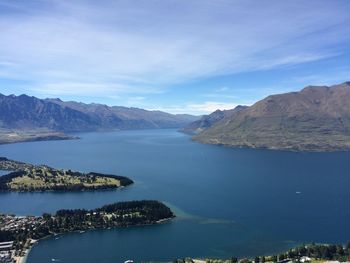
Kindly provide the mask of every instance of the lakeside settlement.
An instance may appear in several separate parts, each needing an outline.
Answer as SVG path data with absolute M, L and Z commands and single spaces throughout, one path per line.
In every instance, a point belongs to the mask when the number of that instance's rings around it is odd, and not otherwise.
M 143 200 L 141 201 L 132 201 L 122 202 L 106 205 L 100 208 L 91 210 L 80 209 L 68 210 L 58 210 L 54 215 L 46 213 L 41 216 L 26 216 L 0 215 L 0 263 L 8 263 L 21 262 L 32 246 L 38 240 L 54 235 L 72 232 L 83 232 L 89 230 L 102 229 L 106 229 L 118 227 L 137 226 L 161 223 L 175 217 L 172 211 L 167 206 L 160 202 L 152 200 Z

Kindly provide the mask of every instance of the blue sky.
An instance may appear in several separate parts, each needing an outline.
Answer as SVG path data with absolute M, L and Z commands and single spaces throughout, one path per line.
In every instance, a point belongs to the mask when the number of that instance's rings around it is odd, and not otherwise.
M 4 94 L 27 94 L 42 98 L 58 97 L 64 100 L 73 100 L 162 110 L 174 113 L 206 114 L 217 109 L 228 109 L 240 104 L 249 105 L 270 94 L 299 90 L 306 85 L 330 85 L 350 80 L 350 1 L 346 0 L 284 0 L 121 0 L 117 1 L 69 0 L 0 0 L 0 92 Z

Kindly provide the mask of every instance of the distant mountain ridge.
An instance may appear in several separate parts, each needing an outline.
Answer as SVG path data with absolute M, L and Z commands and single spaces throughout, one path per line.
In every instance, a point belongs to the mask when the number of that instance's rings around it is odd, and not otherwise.
M 40 129 L 44 128 L 49 130 L 63 132 L 94 131 L 99 130 L 122 129 L 141 129 L 164 128 L 177 128 L 182 127 L 198 118 L 198 117 L 184 114 L 180 115 L 175 115 L 159 111 L 149 111 L 137 108 L 117 107 L 119 106 L 111 107 L 100 104 L 87 104 L 75 102 L 65 102 L 58 99 L 40 99 L 25 95 L 16 96 L 12 95 L 7 96 L 0 94 L 0 128 L 5 129 L 15 129 L 19 130 L 28 129 Z
M 194 140 L 205 143 L 214 144 L 219 144 L 238 147 L 264 148 L 303 151 L 321 151 L 350 150 L 350 81 L 345 83 L 329 87 L 327 86 L 309 86 L 298 92 L 294 92 L 269 96 L 249 107 L 244 109 L 233 115 L 225 117 L 217 122 L 194 137 Z
M 193 122 L 181 129 L 182 132 L 189 134 L 197 134 L 209 128 L 219 121 L 240 111 L 248 107 L 246 106 L 239 105 L 233 109 L 229 110 L 217 110 L 212 113 L 211 114 L 202 116 L 203 117 L 198 120 Z

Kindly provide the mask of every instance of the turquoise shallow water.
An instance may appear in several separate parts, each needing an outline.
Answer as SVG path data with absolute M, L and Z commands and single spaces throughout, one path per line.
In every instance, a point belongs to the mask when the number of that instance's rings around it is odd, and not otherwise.
M 135 180 L 135 185 L 116 191 L 72 193 L 0 193 L 0 211 L 22 215 L 56 211 L 62 208 L 93 208 L 120 200 L 153 199 L 164 201 L 174 208 L 179 217 L 172 222 L 163 225 L 87 232 L 83 234 L 74 233 L 41 241 L 31 250 L 27 263 L 51 262 L 53 258 L 66 262 L 121 262 L 127 259 L 164 261 L 186 256 L 203 257 L 251 256 L 283 250 L 300 242 L 346 242 L 350 237 L 349 217 L 350 153 L 304 153 L 243 149 L 234 149 L 195 143 L 188 136 L 172 130 L 146 130 L 79 134 L 82 140 L 22 143 L 0 146 L 0 156 L 38 164 L 46 164 L 58 168 L 69 168 L 82 171 L 93 171 L 125 175 Z

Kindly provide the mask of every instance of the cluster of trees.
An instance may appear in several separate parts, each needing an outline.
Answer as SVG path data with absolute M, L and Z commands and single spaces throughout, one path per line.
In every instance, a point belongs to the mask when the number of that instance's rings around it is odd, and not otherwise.
M 245 262 L 243 262 L 247 259 L 245 259 L 238 261 L 238 259 L 233 257 L 233 258 L 227 260 L 215 259 L 206 259 L 206 263 L 239 263 L 237 262 L 246 263 L 252 263 L 251 261 Z M 175 259 L 171 262 L 176 263 L 195 263 L 193 259 L 189 258 L 184 258 L 182 259 Z
M 255 260 L 245 258 L 243 259 L 239 259 L 235 257 L 226 260 L 218 259 L 207 259 L 205 263 L 251 263 L 280 262 L 288 262 L 286 261 L 300 262 L 301 257 L 308 257 L 312 259 L 323 260 L 334 260 L 342 262 L 350 261 L 350 240 L 346 246 L 340 245 L 330 245 L 324 244 L 322 245 L 314 244 L 302 246 L 292 249 L 285 253 L 282 253 L 278 255 L 264 256 L 258 256 L 253 259 Z M 175 259 L 171 262 L 176 263 L 195 263 L 190 257 L 185 259 Z
M 327 260 L 348 261 L 350 260 L 350 241 L 346 246 L 340 245 L 315 244 L 305 245 L 292 249 L 285 253 L 265 257 L 263 256 L 259 257 L 255 257 L 254 261 L 255 263 L 276 262 L 281 262 L 289 260 L 298 261 L 301 257 L 306 257 L 323 260 Z
M 238 263 L 238 259 L 236 258 L 232 258 L 227 260 L 215 259 L 206 259 L 206 263 Z M 193 259 L 189 258 L 184 258 L 182 259 L 175 259 L 171 262 L 176 263 L 194 263 Z M 240 262 L 244 262 L 244 260 L 240 260 Z M 251 261 L 248 262 L 251 263 Z
M 85 175 L 84 173 L 84 176 L 93 177 L 93 178 L 100 177 L 116 179 L 120 181 L 120 185 L 122 186 L 126 186 L 135 183 L 132 180 L 127 177 L 116 175 L 112 175 L 97 173 L 95 172 L 91 172 Z
M 2 242 L 14 240 L 14 236 L 12 232 L 8 231 L 6 231 L 0 230 L 0 242 Z
M 40 217 L 36 218 L 37 217 L 27 217 L 31 219 L 32 220 L 28 220 L 27 224 L 23 227 L 22 226 L 18 229 L 4 230 L 0 230 L 0 242 L 7 241 L 14 241 L 14 245 L 17 251 L 22 250 L 24 250 L 23 249 L 28 241 L 29 238 L 34 238 L 34 239 L 43 237 L 49 235 L 49 233 L 47 229 L 41 228 L 40 224 L 41 224 L 42 220 Z M 43 229 L 46 233 L 42 233 Z M 6 223 L 2 222 L 0 223 L 4 224 Z
M 17 171 L 1 176 L 0 177 L 0 191 L 5 191 L 9 190 L 9 188 L 8 183 L 12 181 L 12 179 L 23 176 L 27 172 L 23 171 Z
M 176 263 L 194 263 L 194 261 L 190 258 L 184 258 L 182 259 L 175 259 L 171 262 Z
M 137 201 L 121 202 L 104 206 L 98 209 L 90 210 L 79 209 L 71 210 L 59 210 L 53 217 L 47 214 L 43 217 L 47 219 L 49 227 L 55 232 L 59 232 L 77 230 L 83 230 L 91 228 L 105 228 L 117 226 L 123 226 L 143 224 L 150 224 L 155 223 L 160 220 L 174 217 L 174 215 L 170 209 L 161 202 L 150 200 L 144 200 L 142 201 Z
M 292 259 L 299 258 L 305 256 L 312 258 L 329 260 L 348 261 L 350 260 L 350 241 L 346 246 L 340 245 L 323 245 L 313 244 L 305 246 L 301 246 L 295 249 L 290 250 L 286 253 L 279 256 L 284 256 L 284 258 L 294 258 Z
M 150 221 L 156 221 L 168 218 L 174 217 L 174 215 L 170 208 L 158 201 L 154 200 L 143 200 L 139 201 L 135 201 L 121 202 L 103 206 L 97 210 L 98 212 L 115 213 L 115 212 L 125 214 L 131 214 L 136 211 L 143 217 Z

